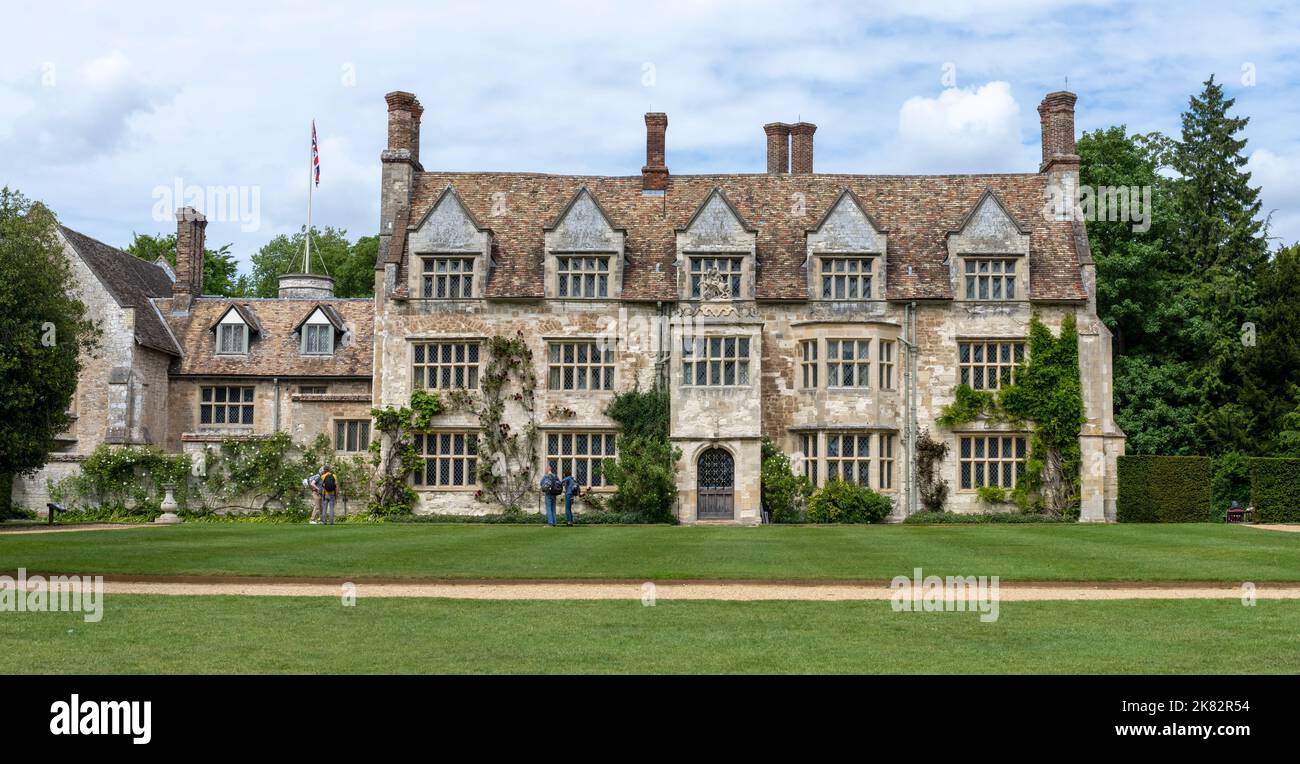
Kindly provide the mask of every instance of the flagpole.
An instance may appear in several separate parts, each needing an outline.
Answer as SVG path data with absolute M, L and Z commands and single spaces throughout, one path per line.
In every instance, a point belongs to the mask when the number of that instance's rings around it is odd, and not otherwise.
M 314 120 L 312 121 L 313 139 L 313 144 L 309 150 L 309 165 L 308 182 L 309 197 L 307 226 L 305 234 L 305 249 L 303 273 L 310 273 L 310 241 L 312 222 L 312 209 L 315 153 L 315 144 L 314 146 L 315 135 Z

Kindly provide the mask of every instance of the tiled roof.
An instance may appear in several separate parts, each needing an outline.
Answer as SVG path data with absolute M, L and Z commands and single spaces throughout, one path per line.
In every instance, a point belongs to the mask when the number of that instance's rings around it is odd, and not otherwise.
M 408 220 L 420 220 L 450 184 L 471 214 L 493 233 L 493 259 L 497 266 L 487 286 L 488 297 L 542 297 L 544 233 L 582 186 L 586 186 L 615 227 L 626 229 L 623 298 L 638 300 L 675 300 L 676 231 L 685 226 L 714 188 L 719 188 L 745 222 L 757 230 L 758 281 L 756 294 L 759 299 L 807 300 L 804 270 L 807 229 L 814 227 L 845 190 L 852 190 L 875 224 L 888 232 L 888 300 L 953 298 L 948 274 L 946 235 L 960 225 L 990 189 L 1030 237 L 1030 293 L 1033 300 L 1086 300 L 1079 271 L 1080 256 L 1072 223 L 1049 221 L 1042 214 L 1047 178 L 1040 174 L 897 176 L 768 174 L 671 176 L 663 196 L 642 196 L 642 176 L 614 177 L 572 176 L 519 173 L 472 173 L 428 172 L 416 174 Z M 404 227 L 397 224 L 388 258 L 405 255 Z
M 319 377 L 370 377 L 373 357 L 373 301 L 369 299 L 269 299 L 203 297 L 194 299 L 188 315 L 172 315 L 170 298 L 155 302 L 186 352 L 173 368 L 173 373 L 181 375 Z M 328 357 L 301 354 L 301 337 L 294 332 L 305 317 L 317 307 L 331 311 L 346 327 L 349 335 L 336 341 L 334 354 Z M 258 336 L 250 338 L 249 354 L 243 355 L 216 354 L 212 327 L 233 305 L 243 315 L 255 314 L 259 328 Z
M 135 308 L 135 337 L 140 344 L 176 356 L 182 355 L 179 347 L 152 303 L 151 298 L 170 297 L 173 283 L 163 268 L 61 225 L 60 232 L 120 306 Z

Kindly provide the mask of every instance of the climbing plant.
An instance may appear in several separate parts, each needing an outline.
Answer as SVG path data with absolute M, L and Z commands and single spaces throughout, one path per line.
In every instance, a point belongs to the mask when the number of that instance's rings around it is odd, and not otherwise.
M 673 522 L 677 498 L 676 465 L 682 453 L 669 439 L 670 400 L 666 389 L 657 386 L 648 391 L 634 389 L 617 395 L 606 408 L 606 414 L 619 424 L 618 459 L 605 459 L 603 470 L 607 481 L 618 489 L 609 502 L 615 512 L 634 514 L 650 522 Z
M 532 352 L 520 331 L 512 338 L 494 336 L 487 341 L 487 365 L 480 378 L 479 392 L 457 389 L 448 394 L 448 407 L 476 415 L 480 424 L 477 476 L 481 491 L 476 495 L 482 500 L 491 500 L 509 512 L 519 512 L 537 483 L 536 467 L 539 430 L 536 415 L 536 392 L 537 382 Z
M 380 435 L 370 443 L 371 460 L 378 473 L 373 476 L 373 497 L 368 506 L 371 515 L 388 515 L 409 513 L 419 498 L 406 479 L 414 471 L 423 467 L 422 459 L 414 448 L 414 435 L 429 431 L 433 417 L 442 412 L 442 402 L 437 393 L 416 390 L 411 395 L 410 406 L 377 408 L 370 410 L 375 432 Z
M 934 440 L 927 430 L 922 430 L 916 442 L 916 454 L 917 484 L 920 502 L 926 512 L 944 512 L 949 485 L 939 476 L 938 466 L 947 455 L 949 448 L 947 443 Z
M 1078 362 L 1077 331 L 1074 316 L 1068 315 L 1063 319 L 1060 333 L 1056 336 L 1036 315 L 1031 319 L 1028 361 L 1016 371 L 1016 383 L 1003 385 L 999 392 L 976 391 L 962 384 L 954 390 L 954 402 L 942 410 L 937 420 L 940 425 L 950 428 L 984 416 L 992 420 L 1012 423 L 1033 422 L 1024 472 L 1018 480 L 1011 498 L 1022 508 L 1064 517 L 1077 516 L 1079 509 L 1081 455 L 1078 436 L 1085 419 Z

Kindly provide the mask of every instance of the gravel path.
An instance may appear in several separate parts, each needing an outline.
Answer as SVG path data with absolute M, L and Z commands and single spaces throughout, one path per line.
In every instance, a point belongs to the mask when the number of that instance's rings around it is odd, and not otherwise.
M 355 597 L 434 598 L 489 600 L 639 600 L 650 591 L 648 585 L 631 583 L 565 583 L 364 583 L 355 585 Z M 882 584 L 776 584 L 735 582 L 731 583 L 654 583 L 653 595 L 656 600 L 717 600 L 740 601 L 781 600 L 812 601 L 851 601 L 890 600 L 895 591 Z M 1169 585 L 1054 584 L 1000 584 L 1000 601 L 1151 599 L 1239 599 L 1244 595 L 1242 586 L 1207 584 Z M 234 582 L 202 583 L 174 581 L 106 581 L 107 594 L 286 596 L 341 597 L 345 591 L 343 584 Z M 1261 584 L 1254 589 L 1256 599 L 1300 599 L 1300 584 Z
M 10 525 L 0 524 L 0 534 L 22 535 L 27 534 L 80 532 L 85 531 L 120 530 L 163 527 L 153 524 L 140 523 L 136 524 L 90 523 L 64 526 L 34 525 Z

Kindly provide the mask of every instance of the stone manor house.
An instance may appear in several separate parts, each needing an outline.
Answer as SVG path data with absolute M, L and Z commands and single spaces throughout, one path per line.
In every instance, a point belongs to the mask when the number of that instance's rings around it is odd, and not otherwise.
M 934 422 L 960 382 L 987 391 L 1009 382 L 1026 356 L 1032 314 L 1056 331 L 1067 314 L 1077 319 L 1086 422 L 1079 436 L 1083 453 L 1082 520 L 1114 520 L 1117 458 L 1125 441 L 1112 416 L 1110 334 L 1097 317 L 1095 271 L 1083 222 L 1053 210 L 1048 200 L 1078 188 L 1073 93 L 1052 92 L 1041 102 L 1042 162 L 1036 173 L 979 175 L 886 176 L 813 173 L 815 124 L 766 124 L 766 174 L 673 175 L 666 164 L 666 114 L 646 113 L 647 151 L 640 175 L 606 177 L 425 170 L 420 157 L 421 104 L 410 92 L 388 93 L 388 146 L 382 153 L 380 243 L 374 300 L 337 299 L 324 275 L 287 274 L 277 299 L 222 298 L 202 295 L 203 216 L 191 209 L 178 210 L 178 267 L 146 263 L 68 229 L 61 231 L 87 302 L 106 327 L 104 346 L 87 365 L 75 401 L 77 421 L 44 471 L 19 483 L 16 499 L 43 506 L 45 478 L 64 474 L 101 443 L 155 443 L 171 451 L 196 451 L 224 438 L 284 431 L 304 441 L 326 432 L 340 453 L 363 451 L 370 440 L 369 408 L 407 404 L 414 389 L 478 388 L 491 336 L 523 337 L 534 354 L 540 463 L 571 470 L 580 484 L 606 492 L 599 464 L 619 450 L 616 426 L 603 412 L 615 393 L 664 383 L 671 394 L 671 437 L 680 449 L 678 514 L 683 522 L 758 522 L 760 442 L 769 437 L 818 485 L 835 478 L 867 485 L 893 498 L 896 519 L 918 510 L 909 446 L 922 428 L 951 447 L 939 471 L 950 487 L 949 509 L 978 512 L 977 487 L 1014 486 L 1024 467 L 1028 433 L 983 419 L 948 430 Z M 491 508 L 476 499 L 477 418 L 449 410 L 417 444 L 426 464 L 411 477 L 423 512 L 482 512 Z

